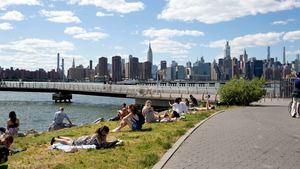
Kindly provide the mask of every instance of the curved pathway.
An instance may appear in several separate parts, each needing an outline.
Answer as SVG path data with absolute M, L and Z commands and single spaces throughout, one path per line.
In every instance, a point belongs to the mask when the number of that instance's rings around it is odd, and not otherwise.
M 287 101 L 283 102 L 279 100 L 274 103 L 267 103 L 254 107 L 248 107 L 231 110 L 226 111 L 213 117 L 206 122 L 192 133 L 169 160 L 163 168 L 170 169 L 184 168 L 193 169 L 255 169 L 300 169 L 300 119 L 289 118 L 287 111 Z

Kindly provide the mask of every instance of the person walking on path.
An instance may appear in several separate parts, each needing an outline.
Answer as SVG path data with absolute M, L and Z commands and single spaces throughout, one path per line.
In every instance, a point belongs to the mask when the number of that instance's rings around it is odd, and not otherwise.
M 70 126 L 72 126 L 73 125 L 71 121 L 66 113 L 64 113 L 64 108 L 62 107 L 60 107 L 60 110 L 55 113 L 53 122 L 50 126 L 49 129 L 50 130 L 48 131 L 61 129 L 67 127 L 65 123 L 63 122 L 65 118 L 66 120 L 67 118 L 67 122 L 68 121 Z
M 294 81 L 294 85 L 293 98 L 292 106 L 291 115 L 293 117 L 299 118 L 300 116 L 299 112 L 300 92 L 300 71 L 297 75 L 297 76 Z

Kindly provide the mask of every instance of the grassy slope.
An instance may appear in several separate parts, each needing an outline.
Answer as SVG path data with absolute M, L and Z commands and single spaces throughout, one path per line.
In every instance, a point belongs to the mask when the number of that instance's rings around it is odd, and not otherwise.
M 53 132 L 48 132 L 36 137 L 31 136 L 16 138 L 13 147 L 18 148 L 27 148 L 26 152 L 21 152 L 9 157 L 9 168 L 57 168 L 70 168 L 74 169 L 91 168 L 101 168 L 105 169 L 110 168 L 151 168 L 176 141 L 180 137 L 190 128 L 200 121 L 208 117 L 214 111 L 209 111 L 186 116 L 186 120 L 168 123 L 145 124 L 142 128 L 151 129 L 150 131 L 145 131 L 131 132 L 127 126 L 122 132 L 109 134 L 108 140 L 120 139 L 124 140 L 124 146 L 113 148 L 115 149 L 106 149 L 96 150 L 92 149 L 88 150 L 80 150 L 75 153 L 66 153 L 60 150 L 49 150 L 48 147 L 51 138 L 58 135 L 62 136 L 77 137 L 83 135 L 91 135 L 96 129 L 102 125 L 107 125 L 111 130 L 117 126 L 117 122 L 101 122 L 101 124 L 75 127 L 70 129 L 65 129 Z

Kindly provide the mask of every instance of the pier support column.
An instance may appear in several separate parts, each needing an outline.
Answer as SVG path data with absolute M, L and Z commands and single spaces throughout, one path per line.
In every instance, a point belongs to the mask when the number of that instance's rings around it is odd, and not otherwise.
M 170 107 L 169 105 L 169 101 L 172 99 L 164 99 L 160 98 L 160 99 L 155 98 L 157 99 L 151 98 L 135 98 L 135 104 L 142 106 L 144 106 L 144 105 L 147 100 L 151 100 L 152 104 L 150 104 L 154 107 L 161 108 L 165 108 L 165 109 Z
M 60 102 L 71 103 L 72 95 L 71 93 L 65 92 L 59 92 L 52 95 L 52 100 L 56 101 L 55 102 L 55 103 Z

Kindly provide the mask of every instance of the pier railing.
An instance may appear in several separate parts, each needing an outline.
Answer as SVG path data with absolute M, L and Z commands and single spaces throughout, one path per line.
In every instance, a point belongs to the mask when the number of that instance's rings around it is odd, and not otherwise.
M 18 89 L 18 91 L 24 89 L 59 90 L 72 92 L 73 91 L 101 93 L 120 94 L 126 94 L 126 96 L 134 98 L 139 97 L 159 97 L 163 98 L 186 97 L 191 94 L 199 97 L 205 94 L 216 95 L 218 89 L 217 87 L 201 86 L 197 85 L 191 86 L 188 85 L 184 86 L 174 86 L 158 85 L 160 84 L 154 85 L 117 85 L 113 84 L 91 83 L 81 83 L 59 82 L 25 82 L 1 81 L 0 88 L 7 88 Z

